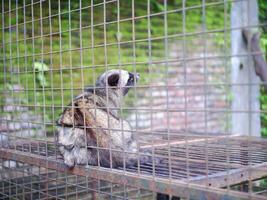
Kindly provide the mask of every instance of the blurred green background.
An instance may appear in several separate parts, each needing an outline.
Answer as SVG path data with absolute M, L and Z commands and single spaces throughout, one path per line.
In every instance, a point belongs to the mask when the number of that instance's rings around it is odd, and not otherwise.
M 5 90 L 18 100 L 18 105 L 27 105 L 34 113 L 42 116 L 48 132 L 53 131 L 54 123 L 62 110 L 63 106 L 69 103 L 71 98 L 79 93 L 83 87 L 95 83 L 95 78 L 107 68 L 120 68 L 139 72 L 142 78 L 139 85 L 145 85 L 160 74 L 164 74 L 164 64 L 156 63 L 170 58 L 166 53 L 166 46 L 173 41 L 189 41 L 197 35 L 204 36 L 199 33 L 204 24 L 206 30 L 211 32 L 219 48 L 224 50 L 229 48 L 229 37 L 225 40 L 224 36 L 231 34 L 224 28 L 230 28 L 230 12 L 231 2 L 224 3 L 218 0 L 207 0 L 204 9 L 201 0 L 187 0 L 184 9 L 181 0 L 169 0 L 166 6 L 163 0 L 150 0 L 149 7 L 147 1 L 119 1 L 107 1 L 104 7 L 101 1 L 93 1 L 94 5 L 91 9 L 91 1 L 85 0 L 70 2 L 65 0 L 59 1 L 37 1 L 31 6 L 22 6 L 32 4 L 30 0 L 2 4 L 5 12 L 0 16 L 3 29 L 1 29 L 0 38 L 2 42 L 1 48 L 0 87 L 3 95 Z M 260 19 L 263 24 L 267 19 L 267 1 L 259 0 L 260 10 Z M 261 29 L 262 35 L 261 39 L 262 47 L 266 53 L 267 43 L 267 27 Z M 267 117 L 262 115 L 262 134 L 267 136 Z M 267 95 L 262 91 L 261 101 L 263 110 L 267 108 Z M 23 89 L 14 92 L 14 85 L 21 85 Z M 6 103 L 5 98 L 1 98 L 2 106 Z M 106 24 L 104 27 L 104 15 L 106 20 Z M 132 16 L 135 16 L 135 21 L 131 20 Z M 168 36 L 167 44 L 164 36 Z M 12 9 L 11 13 L 6 11 Z M 148 9 L 150 14 L 148 19 Z M 134 95 L 130 92 L 129 96 Z

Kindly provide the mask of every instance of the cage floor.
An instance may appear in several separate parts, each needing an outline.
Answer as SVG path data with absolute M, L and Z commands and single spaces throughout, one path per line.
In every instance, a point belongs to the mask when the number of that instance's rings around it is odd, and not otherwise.
M 116 173 L 123 175 L 129 171 L 136 178 L 142 174 L 153 179 L 158 178 L 179 181 L 179 183 L 190 183 L 221 188 L 232 185 L 251 180 L 259 179 L 263 177 L 267 176 L 267 139 L 258 138 L 233 136 L 202 136 L 196 135 L 191 137 L 187 137 L 180 135 L 171 135 L 169 140 L 159 137 L 155 137 L 152 145 L 146 142 L 142 143 L 140 148 L 154 148 L 154 157 L 160 157 L 165 161 L 160 164 L 148 163 L 143 165 L 127 168 L 116 169 Z M 66 171 L 61 157 L 58 153 L 56 148 L 53 142 L 33 141 L 35 142 L 16 141 L 16 145 L 12 145 L 0 149 L 0 156 L 4 159 L 17 161 L 33 165 L 35 164 L 47 168 L 62 171 Z M 81 175 L 87 176 L 88 171 L 84 171 L 83 168 L 89 168 L 81 166 L 69 171 L 70 174 Z M 94 167 L 89 166 L 92 178 L 100 178 L 106 175 L 94 174 L 93 169 L 97 170 L 102 168 Z M 107 171 L 114 171 L 109 169 L 101 169 Z M 114 180 L 114 177 L 110 176 L 110 180 Z M 262 195 L 266 194 L 262 191 Z
M 46 170 L 43 168 L 39 168 L 31 166 L 31 170 L 25 170 L 25 163 L 22 167 L 13 168 L 5 167 L 3 170 L 4 173 L 12 176 L 16 174 L 17 177 L 11 178 L 2 178 L 0 182 L 0 199 L 6 200 L 11 199 L 57 199 L 61 200 L 66 199 L 108 199 L 151 199 L 153 194 L 148 191 L 132 187 L 129 187 L 109 182 L 71 174 L 59 173 L 54 170 Z M 20 172 L 25 175 L 19 177 Z

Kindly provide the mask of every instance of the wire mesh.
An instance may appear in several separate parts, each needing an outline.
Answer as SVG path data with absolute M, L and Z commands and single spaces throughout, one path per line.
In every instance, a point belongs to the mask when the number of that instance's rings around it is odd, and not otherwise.
M 197 1 L 189 0 L 176 1 L 158 0 L 136 1 L 105 0 L 77 1 L 25 0 L 19 1 L 1 0 L 1 31 L 0 84 L 1 106 L 0 139 L 1 143 L 0 154 L 1 162 L 0 199 L 155 199 L 168 198 L 199 199 L 203 197 L 207 199 L 267 199 L 267 140 L 259 137 L 261 125 L 257 120 L 266 115 L 266 110 L 260 107 L 255 94 L 264 83 L 250 75 L 255 74 L 253 59 L 254 55 L 264 56 L 266 52 L 250 52 L 250 42 L 246 46 L 242 43 L 242 51 L 233 52 L 233 38 L 235 33 L 241 34 L 244 29 L 254 30 L 267 27 L 265 22 L 244 22 L 238 26 L 233 26 L 233 8 L 241 8 L 242 14 L 241 19 L 253 18 L 254 7 L 258 3 L 253 0 L 226 0 L 222 1 L 206 0 Z M 89 162 L 78 165 L 70 168 L 65 165 L 66 159 L 60 149 L 60 129 L 66 138 L 71 138 L 65 130 L 79 130 L 76 135 L 80 134 L 85 144 L 76 149 L 86 149 Z M 234 81 L 235 60 L 246 60 L 238 66 L 240 71 L 247 67 L 249 71 L 243 81 Z M 82 123 L 76 124 L 74 111 L 84 109 L 94 116 L 95 124 L 88 124 L 88 115 L 85 111 L 80 115 Z M 120 81 L 113 85 L 109 84 L 109 75 L 101 79 L 102 73 L 108 73 L 115 69 Z M 234 103 L 242 93 L 247 93 L 246 105 L 239 102 L 239 106 L 235 107 Z M 59 123 L 67 111 L 73 122 L 67 126 Z M 127 91 L 125 96 L 120 93 L 114 103 L 113 91 Z M 127 85 L 130 78 L 129 71 L 134 76 L 132 85 Z M 120 146 L 115 149 L 113 144 L 118 141 Z M 81 108 L 79 102 L 89 103 Z M 102 164 L 105 155 L 108 164 Z M 104 147 L 100 141 L 108 141 Z M 121 85 L 126 75 L 125 85 Z M 233 118 L 241 120 L 238 124 Z M 94 97 L 89 105 L 90 96 Z M 235 132 L 243 128 L 244 132 Z M 240 93 L 235 94 L 237 87 Z

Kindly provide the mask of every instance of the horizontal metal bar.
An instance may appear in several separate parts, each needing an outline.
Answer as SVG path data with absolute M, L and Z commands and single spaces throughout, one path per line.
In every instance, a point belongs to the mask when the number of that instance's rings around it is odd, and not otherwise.
M 137 174 L 120 170 L 112 169 L 107 169 L 99 167 L 88 166 L 86 167 L 82 166 L 78 166 L 72 169 L 68 169 L 63 163 L 62 161 L 56 160 L 51 160 L 45 157 L 29 154 L 12 150 L 0 148 L 0 157 L 4 159 L 8 159 L 26 163 L 47 168 L 56 170 L 62 172 L 83 176 L 87 176 L 92 178 L 99 179 L 107 181 L 114 183 L 124 184 L 130 186 L 137 187 L 157 192 L 164 193 L 176 196 L 193 199 L 200 199 L 197 197 L 203 197 L 203 199 L 234 200 L 239 199 L 266 200 L 267 198 L 263 196 L 240 192 L 235 191 L 231 191 L 214 187 L 208 187 L 195 184 L 188 183 L 180 181 L 160 178 L 156 178 L 151 176 L 141 174 Z
M 187 7 L 170 10 L 162 11 L 163 12 L 152 13 L 148 15 L 136 16 L 132 18 L 121 19 L 113 21 L 109 21 L 105 22 L 106 25 L 128 21 L 136 20 L 141 19 L 146 19 L 147 17 L 160 16 L 160 15 L 176 13 L 181 12 L 184 10 L 187 10 L 200 9 L 203 7 L 202 4 L 198 4 L 200 5 L 189 6 Z M 81 11 L 92 7 L 93 6 L 85 6 L 75 9 L 61 12 L 44 17 L 42 17 L 27 21 L 21 23 L 17 23 L 13 25 L 5 26 L 0 28 L 0 30 L 13 28 L 30 23 L 38 22 L 44 20 L 55 17 L 57 17 L 74 12 Z M 213 2 L 207 3 L 206 2 L 205 7 L 209 7 L 221 5 L 224 5 L 224 2 L 218 2 L 220 1 L 216 2 Z M 93 7 L 95 7 L 102 5 L 117 2 L 117 0 L 113 0 L 102 3 L 94 4 Z M 80 27 L 83 28 L 88 28 L 102 26 L 105 24 L 103 23 L 98 23 L 100 24 L 88 25 L 90 26 Z M 0 11 L 0 14 L 11 13 L 11 11 L 19 10 L 20 9 L 24 8 L 24 6 L 12 10 L 3 12 L 1 13 Z M 241 1 L 243 0 L 231 0 L 231 2 L 236 2 Z M 71 30 L 67 30 L 63 32 L 67 32 Z M 79 31 L 79 28 L 74 29 Z
M 207 108 L 191 109 L 190 107 L 186 109 L 182 108 L 172 108 L 166 109 L 162 107 L 161 109 L 159 105 L 157 109 L 156 107 L 155 109 L 156 105 L 153 109 L 149 108 L 148 109 L 146 104 L 146 106 L 134 107 L 120 107 L 122 108 L 116 107 L 94 107 L 86 108 L 91 110 L 100 109 L 120 110 L 137 111 L 149 111 L 153 113 L 162 112 L 186 112 L 191 113 L 189 112 L 202 113 L 229 113 L 267 113 L 267 110 L 263 109 L 264 110 L 251 110 L 247 109 L 242 110 L 236 109 L 237 110 L 232 110 L 229 108 Z M 32 108 L 56 108 L 60 109 L 73 108 L 80 108 L 76 106 L 52 105 L 34 105 L 26 104 L 28 105 L 18 104 L 9 104 L 8 106 L 21 107 Z M 4 104 L 0 104 L 0 106 L 6 106 L 8 105 Z M 13 121 L 14 123 L 14 120 L 5 120 L 8 121 Z M 32 122 L 30 121 L 26 121 L 30 123 Z M 14 109 L 13 112 L 15 112 Z
M 203 82 L 195 83 L 182 83 L 178 85 L 176 84 L 161 84 L 163 83 L 158 84 L 154 83 L 155 84 L 139 84 L 133 87 L 134 86 L 125 86 L 125 88 L 144 89 L 156 89 L 161 88 L 159 89 L 177 88 L 181 89 L 193 87 L 200 87 L 223 86 L 227 87 L 236 86 L 247 86 L 258 85 L 262 85 L 267 83 L 266 80 L 264 83 L 264 81 L 260 83 L 229 83 L 225 82 L 213 83 L 201 83 Z M 37 88 L 27 87 L 29 88 L 15 89 L 17 88 L 12 89 L 0 88 L 0 92 L 6 93 L 7 94 L 11 92 L 19 93 L 22 92 L 30 92 L 34 91 L 38 92 L 47 91 L 51 91 L 51 90 L 55 92 L 58 90 L 59 91 L 81 91 L 86 89 L 79 86 L 74 87 L 72 88 L 63 86 L 62 88 L 58 87 L 52 87 L 54 88 L 49 87 L 43 88 Z M 104 87 L 94 86 L 93 86 L 87 86 L 93 89 L 94 89 L 115 88 L 111 86 Z M 198 96 L 204 95 L 204 92 L 200 92 L 198 95 L 196 94 L 188 94 L 187 97 L 189 98 L 193 96 Z M 208 93 L 207 95 L 215 95 L 220 94 L 219 92 L 215 92 L 211 94 Z M 11 74 L 15 74 L 17 75 L 21 74 L 23 74 L 26 72 L 17 73 L 15 72 Z M 49 72 L 53 72 L 52 68 Z M 171 93 L 170 96 L 172 96 Z M 57 71 L 59 70 L 54 70 Z M 212 73 L 207 73 L 210 74 Z
M 248 167 L 246 167 L 239 169 L 230 170 L 226 172 L 217 173 L 212 175 L 205 176 L 193 178 L 191 178 L 190 182 L 193 183 L 200 184 L 204 184 L 202 185 L 208 184 L 209 186 L 218 187 L 226 187 L 230 185 L 241 184 L 239 183 L 244 182 L 250 180 L 255 180 L 267 176 L 267 162 Z
M 42 1 L 33 2 L 16 8 L 7 10 L 3 12 L 0 12 L 0 14 L 2 14 L 11 13 L 20 9 L 22 9 L 26 7 L 34 6 L 36 4 L 40 4 L 44 1 L 46 0 L 40 0 Z M 84 6 L 84 7 L 75 9 L 68 11 L 62 12 L 52 15 L 49 16 L 56 16 L 70 13 L 72 12 L 81 11 L 81 10 L 90 8 L 93 6 Z M 117 0 L 110 0 L 108 1 L 94 4 L 93 7 L 101 6 L 101 5 L 116 1 Z M 41 19 L 39 18 L 35 20 L 37 20 L 37 21 Z M 237 1 L 243 1 L 241 0 L 234 0 Z M 30 20 L 29 22 L 31 22 Z
M 105 48 L 109 46 L 114 46 L 126 44 L 133 44 L 145 42 L 161 40 L 165 39 L 169 39 L 177 37 L 187 37 L 200 35 L 204 35 L 214 33 L 229 31 L 237 30 L 241 30 L 244 28 L 257 28 L 260 26 L 252 26 L 254 27 L 248 26 L 244 26 L 240 27 L 229 29 L 217 29 L 206 31 L 200 31 L 188 33 L 171 34 L 166 36 L 161 36 L 148 38 L 144 39 L 132 40 L 117 42 L 108 43 L 104 43 L 92 46 L 85 46 L 60 50 L 53 51 L 45 52 L 40 53 L 26 54 L 14 57 L 7 57 L 7 56 L 2 59 L 1 57 L 0 61 L 6 60 L 4 61 L 10 60 L 10 62 L 15 59 L 23 58 L 34 57 L 45 55 L 60 54 L 60 53 L 76 51 L 88 50 L 92 50 L 92 49 L 104 47 Z M 198 58 L 203 60 L 205 59 L 218 58 L 225 57 L 223 58 L 230 57 L 237 57 L 241 56 L 237 54 L 235 55 L 211 56 Z M 173 62 L 173 60 L 180 60 L 189 61 L 195 59 L 187 58 L 181 58 L 177 59 L 171 59 L 167 61 L 169 62 Z M 12 43 L 8 46 L 11 47 L 11 44 L 18 43 L 15 41 L 13 42 L 9 42 Z M 113 64 L 110 64 L 106 63 L 105 65 L 110 66 Z M 266 24 L 261 24 L 262 27 L 266 26 Z M 251 56 L 252 53 L 247 54 Z M 153 61 L 149 61 L 150 64 Z M 40 37 L 43 38 L 43 36 Z M 242 56 L 246 55 L 244 54 L 245 55 L 241 55 Z M 159 62 L 161 61 L 156 61 Z M 122 65 L 124 64 L 123 62 Z
M 195 139 L 179 140 L 173 140 L 169 141 L 169 139 L 167 142 L 161 141 L 160 143 L 156 143 L 144 145 L 143 145 L 139 148 L 143 148 L 160 147 L 165 147 L 171 145 L 176 145 L 189 144 L 201 142 L 207 142 L 221 139 L 228 138 L 234 138 L 238 136 L 239 135 L 224 135 L 222 136 L 218 136 L 210 138 L 201 138 Z

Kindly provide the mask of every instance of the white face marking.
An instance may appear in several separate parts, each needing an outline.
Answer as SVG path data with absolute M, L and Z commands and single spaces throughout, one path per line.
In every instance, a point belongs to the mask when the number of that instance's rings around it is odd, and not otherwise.
M 119 86 L 122 87 L 126 86 L 127 83 L 129 78 L 129 73 L 126 71 L 122 70 L 118 71 L 120 72 L 120 75 Z
M 120 75 L 119 83 L 118 85 L 119 87 L 123 87 L 126 86 L 127 83 L 129 78 L 129 73 L 127 71 L 123 70 L 110 70 L 106 72 L 100 76 L 98 84 L 101 84 L 97 86 L 106 86 L 107 77 L 108 77 L 112 74 L 116 73 Z

